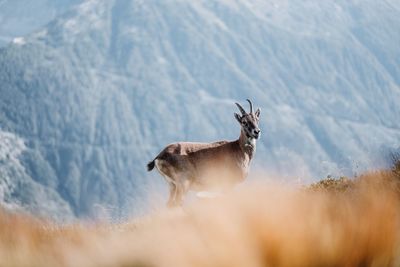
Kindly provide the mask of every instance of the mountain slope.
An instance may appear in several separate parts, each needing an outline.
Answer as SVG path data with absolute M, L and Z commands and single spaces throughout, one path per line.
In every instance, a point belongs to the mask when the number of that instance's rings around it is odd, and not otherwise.
M 31 33 L 41 28 L 46 24 L 67 10 L 74 5 L 83 1 L 79 0 L 37 0 L 33 1 L 27 0 L 0 0 L 0 47 L 6 45 L 12 41 L 17 43 L 22 41 L 21 37 Z
M 52 173 L 51 167 L 47 166 L 36 152 L 27 148 L 22 139 L 10 133 L 4 132 L 0 130 L 0 186 L 0 201 L 3 207 L 14 210 L 25 211 L 30 212 L 42 217 L 52 217 L 64 222 L 66 222 L 74 217 L 69 205 L 66 201 L 59 197 L 58 193 L 52 188 L 50 183 L 46 185 L 41 184 L 32 179 L 34 173 L 39 174 L 50 182 L 55 176 Z M 34 165 L 26 166 L 22 162 L 28 163 L 30 162 Z M 21 154 L 24 154 L 24 159 L 21 159 Z M 42 163 L 40 168 L 37 163 Z
M 240 129 L 232 116 L 236 109 L 233 103 L 249 97 L 262 109 L 261 120 L 262 135 L 252 169 L 309 179 L 329 174 L 350 174 L 374 165 L 380 149 L 398 147 L 400 142 L 399 105 L 400 55 L 399 6 L 396 1 L 339 1 L 334 4 L 315 1 L 165 1 L 92 0 L 85 2 L 48 25 L 44 30 L 0 51 L 0 124 L 2 129 L 20 136 L 41 161 L 31 156 L 31 165 L 47 165 L 53 174 L 51 184 L 47 175 L 31 173 L 31 178 L 44 186 L 52 188 L 66 201 L 77 216 L 96 216 L 100 209 L 115 216 L 132 212 L 139 212 L 150 195 L 147 191 L 163 183 L 158 174 L 145 174 L 145 165 L 168 143 L 179 140 L 208 141 L 237 138 Z M 29 165 L 22 155 L 23 164 Z

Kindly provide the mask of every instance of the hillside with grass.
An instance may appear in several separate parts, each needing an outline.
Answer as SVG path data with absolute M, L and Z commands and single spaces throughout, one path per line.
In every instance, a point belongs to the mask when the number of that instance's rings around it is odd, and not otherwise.
M 398 266 L 400 262 L 400 189 L 399 162 L 391 170 L 368 173 L 352 179 L 345 178 L 335 179 L 329 178 L 305 187 L 272 183 L 250 184 L 242 189 L 214 199 L 202 199 L 181 208 L 159 209 L 146 216 L 122 223 L 112 224 L 101 222 L 82 223 L 61 225 L 23 215 L 2 211 L 0 218 L 0 266 L 42 266 L 120 267 L 197 266 L 201 267 L 240 266 L 302 266 L 306 267 L 337 266 Z

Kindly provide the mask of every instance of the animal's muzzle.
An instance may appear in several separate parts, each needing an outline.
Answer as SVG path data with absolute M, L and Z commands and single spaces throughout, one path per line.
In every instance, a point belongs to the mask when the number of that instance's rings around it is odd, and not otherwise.
M 253 135 L 255 139 L 258 139 L 260 136 L 261 130 L 259 129 L 254 129 L 253 131 Z

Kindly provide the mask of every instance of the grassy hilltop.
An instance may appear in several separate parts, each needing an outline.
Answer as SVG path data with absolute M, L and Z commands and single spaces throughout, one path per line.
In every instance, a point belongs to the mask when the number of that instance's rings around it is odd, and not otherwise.
M 214 200 L 198 201 L 181 209 L 163 210 L 144 218 L 124 224 L 71 225 L 59 226 L 48 222 L 2 211 L 0 218 L 0 266 L 186 266 L 368 266 L 400 266 L 400 163 L 396 164 L 392 170 L 366 174 L 353 179 L 326 179 L 305 188 L 294 188 L 278 185 L 251 185 L 239 191 Z

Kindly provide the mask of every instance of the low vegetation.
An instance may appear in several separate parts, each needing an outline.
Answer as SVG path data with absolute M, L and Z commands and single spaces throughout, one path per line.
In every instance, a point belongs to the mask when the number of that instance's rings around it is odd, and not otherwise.
M 278 185 L 251 185 L 231 194 L 215 199 L 200 200 L 183 208 L 164 210 L 126 224 L 81 224 L 62 226 L 24 216 L 2 211 L 0 218 L 0 266 L 124 266 L 261 266 L 400 266 L 400 199 L 398 165 L 394 165 L 392 170 L 365 174 L 353 179 L 343 178 L 335 179 L 329 178 L 309 186 L 306 190 Z

